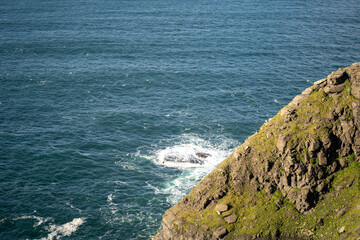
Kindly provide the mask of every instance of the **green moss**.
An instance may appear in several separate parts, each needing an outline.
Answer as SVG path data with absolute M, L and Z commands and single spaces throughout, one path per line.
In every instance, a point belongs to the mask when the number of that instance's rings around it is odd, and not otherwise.
M 335 239 L 339 238 L 338 229 L 345 225 L 348 233 L 353 233 L 360 223 L 360 211 L 356 210 L 356 206 L 360 204 L 360 184 L 359 180 L 360 172 L 360 162 L 354 162 L 347 168 L 337 174 L 334 180 L 334 184 L 337 185 L 352 182 L 352 185 L 339 191 L 334 191 L 328 194 L 323 201 L 318 204 L 312 213 L 308 214 L 302 214 L 297 211 L 291 201 L 283 197 L 281 192 L 277 191 L 271 196 L 267 196 L 263 191 L 259 192 L 254 192 L 249 189 L 245 191 L 242 195 L 238 195 L 231 191 L 223 198 L 219 200 L 218 204 L 221 203 L 231 206 L 229 210 L 218 216 L 214 209 L 215 205 L 211 206 L 200 212 L 187 212 L 186 221 L 200 226 L 206 225 L 210 230 L 214 231 L 221 226 L 227 228 L 229 232 L 228 239 L 234 238 L 240 235 L 249 234 L 259 234 L 262 236 L 269 236 L 277 230 L 286 235 L 291 236 L 306 236 L 311 235 L 315 239 Z M 238 221 L 233 224 L 228 224 L 222 217 L 235 213 L 238 217 Z M 339 219 L 336 217 L 337 211 L 345 207 L 347 210 L 346 214 Z M 324 226 L 320 226 L 316 223 L 322 218 Z M 276 203 L 279 199 L 283 205 L 279 208 Z M 348 239 L 355 239 L 350 234 Z M 298 192 L 301 190 L 295 188 L 294 191 Z

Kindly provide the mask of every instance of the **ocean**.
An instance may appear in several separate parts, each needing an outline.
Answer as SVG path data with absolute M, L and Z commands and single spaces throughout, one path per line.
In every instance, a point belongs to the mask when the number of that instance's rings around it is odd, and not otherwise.
M 304 89 L 331 72 L 360 60 L 360 2 L 356 0 L 319 1 L 299 0 L 206 0 L 103 0 L 56 1 L 52 0 L 13 0 L 0 3 L 0 239 L 151 239 L 160 227 L 162 215 L 186 194 L 249 136 Z

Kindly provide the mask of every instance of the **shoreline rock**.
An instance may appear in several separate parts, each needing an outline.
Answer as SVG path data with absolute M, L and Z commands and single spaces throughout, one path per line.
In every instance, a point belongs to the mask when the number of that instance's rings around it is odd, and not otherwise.
M 340 234 L 355 239 L 360 238 L 360 233 L 355 225 L 360 217 L 359 207 L 360 201 L 360 63 L 355 63 L 349 67 L 341 69 L 318 81 L 297 96 L 274 117 L 265 123 L 255 134 L 251 136 L 202 181 L 182 200 L 164 214 L 162 228 L 153 239 L 159 240 L 174 239 L 307 239 L 315 237 L 319 239 L 338 239 Z M 221 203 L 232 208 L 220 209 Z M 225 211 L 227 216 L 219 218 Z

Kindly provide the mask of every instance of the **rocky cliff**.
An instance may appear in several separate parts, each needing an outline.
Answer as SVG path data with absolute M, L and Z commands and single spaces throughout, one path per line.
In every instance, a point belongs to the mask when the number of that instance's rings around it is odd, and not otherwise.
M 360 63 L 356 63 L 348 67 L 334 72 L 325 79 L 320 80 L 296 97 L 273 118 L 266 122 L 255 134 L 251 136 L 214 170 L 206 177 L 184 198 L 164 214 L 162 228 L 154 238 L 155 240 L 184 239 L 343 239 L 359 239 L 360 235 Z

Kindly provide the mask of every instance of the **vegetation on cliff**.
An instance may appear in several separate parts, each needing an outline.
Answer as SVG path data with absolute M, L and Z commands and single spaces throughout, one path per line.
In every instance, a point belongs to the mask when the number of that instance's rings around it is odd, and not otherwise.
M 205 178 L 183 199 L 164 214 L 162 228 L 153 239 L 324 239 L 359 239 L 360 235 L 360 63 L 356 63 L 347 68 L 336 71 L 307 89 L 279 112 L 276 116 L 265 123 L 258 132 L 251 136 L 240 146 L 211 173 Z

